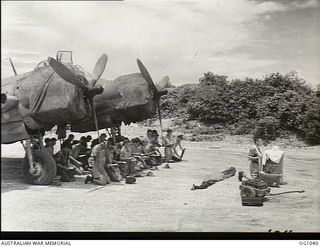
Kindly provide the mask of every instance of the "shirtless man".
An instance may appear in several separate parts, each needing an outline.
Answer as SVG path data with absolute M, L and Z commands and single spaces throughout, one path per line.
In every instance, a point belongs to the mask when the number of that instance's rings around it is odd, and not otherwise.
M 126 163 L 128 170 L 124 175 L 124 177 L 127 175 L 131 176 L 135 176 L 136 174 L 136 169 L 137 161 L 133 156 L 132 152 L 132 148 L 130 140 L 127 137 L 123 142 L 123 146 L 120 153 L 120 161 L 122 161 L 126 162 Z M 127 173 L 129 174 L 126 174 Z
M 54 146 L 56 145 L 57 139 L 55 138 L 51 138 L 51 144 L 52 150 L 52 154 L 54 154 Z
M 147 145 L 151 143 L 152 141 L 152 136 L 153 132 L 152 134 L 153 131 L 150 129 L 148 129 L 145 137 L 142 137 L 141 140 L 143 144 L 143 145 Z
M 178 137 L 176 139 L 175 143 L 173 145 L 173 154 L 172 159 L 177 162 L 182 161 L 182 158 L 186 149 L 182 147 L 181 142 L 183 139 L 183 135 L 178 135 Z M 181 154 L 179 156 L 177 148 L 179 148 L 181 150 Z
M 139 167 L 142 169 L 146 169 L 149 168 L 146 162 L 147 162 L 149 158 L 149 154 L 145 154 L 144 146 L 143 148 L 142 141 L 138 138 L 134 138 L 131 140 L 132 146 L 132 155 L 137 159 Z
M 105 169 L 107 173 L 111 180 L 112 181 L 116 182 L 120 182 L 122 179 L 121 173 L 119 167 L 116 160 L 115 159 L 115 146 L 111 145 L 111 142 L 109 142 L 108 145 L 108 147 L 106 151 L 106 158 Z
M 71 162 L 75 167 L 76 168 L 75 170 L 78 175 L 83 175 L 84 173 L 83 163 L 79 161 L 79 156 L 84 154 L 86 153 L 87 145 L 85 138 L 81 138 L 79 143 L 73 146 L 72 150 L 70 154 L 70 158 Z
M 72 149 L 72 145 L 74 140 L 74 135 L 72 134 L 71 133 L 68 137 L 68 138 L 62 143 L 67 145 L 71 148 L 69 149 Z
M 164 138 L 163 136 L 163 146 L 165 147 L 164 151 L 165 155 L 165 160 L 167 164 L 163 167 L 166 168 L 170 168 L 169 164 L 168 164 L 172 159 L 173 151 L 174 139 L 172 135 L 172 130 L 170 129 L 167 130 L 167 134 Z
M 70 182 L 74 181 L 74 175 L 75 173 L 74 168 L 69 165 L 69 156 L 71 149 L 69 145 L 67 144 L 62 144 L 61 146 L 61 150 L 56 154 L 54 156 L 55 162 L 56 160 L 57 169 L 57 173 L 60 177 L 61 175 L 61 181 L 64 182 Z
M 45 141 L 45 144 L 44 149 L 48 151 L 48 152 L 52 157 L 54 154 L 54 152 L 52 144 L 53 144 L 52 141 L 53 140 L 49 138 L 45 138 L 44 143 Z
M 102 133 L 99 137 L 99 138 L 92 140 L 91 144 L 91 148 L 92 148 L 96 145 L 102 142 L 105 142 L 107 137 L 108 136 L 104 133 Z
M 145 154 L 144 158 L 148 167 L 152 167 L 149 169 L 153 170 L 157 170 L 158 169 L 157 166 L 161 165 L 161 154 L 159 150 L 158 149 L 161 145 L 159 144 L 158 139 L 159 136 L 155 130 L 153 132 L 152 130 L 152 135 L 150 137 L 150 141 L 146 143 L 146 142 L 142 143 L 143 148 L 144 146 L 144 154 Z
M 161 146 L 159 142 L 159 135 L 157 131 L 158 130 L 153 130 L 152 133 L 152 143 L 153 143 L 155 147 L 161 147 Z

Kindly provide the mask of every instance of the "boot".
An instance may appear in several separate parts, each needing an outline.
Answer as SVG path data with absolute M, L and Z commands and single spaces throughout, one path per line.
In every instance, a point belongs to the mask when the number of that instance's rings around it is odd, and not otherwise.
M 243 175 L 244 172 L 243 171 L 239 171 L 238 175 L 238 179 L 241 183 L 243 176 L 244 178 L 244 173 Z
M 168 165 L 170 164 L 167 164 L 163 167 L 166 168 L 172 168 Z
M 87 176 L 84 182 L 86 185 L 88 182 L 92 182 L 93 181 L 93 177 L 89 176 Z

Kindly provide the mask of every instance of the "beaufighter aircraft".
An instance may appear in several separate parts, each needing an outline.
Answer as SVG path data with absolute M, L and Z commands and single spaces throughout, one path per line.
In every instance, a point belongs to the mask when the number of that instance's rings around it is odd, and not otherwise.
M 108 58 L 104 53 L 98 60 L 91 75 L 80 66 L 72 63 L 72 51 L 58 51 L 55 59 L 51 57 L 39 63 L 33 71 L 18 75 L 10 58 L 10 62 L 15 76 L 3 79 L 1 91 L 1 144 L 7 144 L 20 141 L 27 153 L 23 161 L 23 172 L 26 182 L 33 184 L 44 185 L 50 184 L 56 175 L 56 165 L 52 156 L 42 149 L 43 145 L 42 138 L 45 132 L 57 126 L 58 139 L 65 138 L 67 125 L 71 125 L 71 131 L 81 133 L 103 129 L 111 129 L 114 139 L 120 134 L 120 127 L 121 123 L 127 124 L 148 119 L 155 116 L 157 109 L 161 126 L 160 97 L 168 92 L 167 90 L 155 85 L 146 68 L 138 58 L 137 62 L 140 72 L 121 76 L 112 81 L 100 78 L 104 71 L 107 63 Z M 62 58 L 68 56 L 67 62 L 62 62 Z

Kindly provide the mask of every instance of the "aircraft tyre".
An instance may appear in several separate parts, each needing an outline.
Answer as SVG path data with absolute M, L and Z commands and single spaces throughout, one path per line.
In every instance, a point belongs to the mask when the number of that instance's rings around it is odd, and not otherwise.
M 27 156 L 23 159 L 23 166 L 22 168 L 24 177 L 26 182 L 30 184 L 39 185 L 47 185 L 51 184 L 53 180 L 57 173 L 57 170 L 56 163 L 52 156 L 45 150 L 37 150 L 33 152 L 33 161 L 36 169 L 35 169 L 34 173 L 31 173 L 29 163 Z

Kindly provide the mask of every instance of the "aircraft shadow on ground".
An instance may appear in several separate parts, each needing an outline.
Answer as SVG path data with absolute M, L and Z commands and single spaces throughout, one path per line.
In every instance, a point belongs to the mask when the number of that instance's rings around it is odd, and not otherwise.
M 16 190 L 24 190 L 29 189 L 32 187 L 43 187 L 43 186 L 27 184 L 23 178 L 22 169 L 22 158 L 17 158 L 1 157 L 1 193 L 9 192 Z M 58 186 L 62 189 L 64 188 L 81 189 L 87 192 L 99 186 L 98 185 L 92 184 L 84 184 L 84 182 L 86 175 L 76 176 L 74 182 L 63 182 L 61 186 Z M 125 186 L 124 182 L 120 183 L 121 182 L 113 182 L 107 186 Z M 46 185 L 44 186 L 55 187 L 57 186 L 51 185 Z
M 22 171 L 22 158 L 12 158 L 2 157 L 1 160 L 1 193 L 8 192 L 14 190 L 24 190 L 29 188 L 30 186 L 24 181 Z

